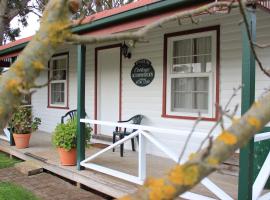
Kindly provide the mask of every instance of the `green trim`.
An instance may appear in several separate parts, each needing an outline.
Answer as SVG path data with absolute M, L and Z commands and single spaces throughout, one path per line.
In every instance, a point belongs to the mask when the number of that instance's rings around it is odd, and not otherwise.
M 261 133 L 270 132 L 270 127 L 265 127 L 259 132 Z
M 179 1 L 173 0 L 161 0 L 163 1 L 158 1 L 158 2 L 147 5 L 133 9 L 117 14 L 100 19 L 96 21 L 78 26 L 73 28 L 72 31 L 74 33 L 79 33 L 81 34 L 87 32 L 107 26 L 112 25 L 123 22 L 133 20 L 140 18 L 158 14 L 162 12 L 170 11 L 176 8 L 189 6 L 202 3 L 213 2 L 210 0 L 205 1 L 203 0 L 177 0 Z M 0 56 L 1 56 L 21 50 L 29 43 L 27 42 L 20 44 L 0 51 Z
M 242 115 L 250 108 L 254 101 L 255 97 L 255 61 L 254 56 L 250 47 L 248 37 L 244 23 L 241 24 L 242 38 L 242 85 L 245 85 L 242 89 L 241 113 Z M 238 188 L 238 199 L 245 200 L 252 200 L 253 173 L 254 157 L 254 138 L 251 139 L 244 147 L 240 149 L 240 166 Z M 250 7 L 246 12 L 246 17 L 247 15 L 250 31 L 252 36 L 252 40 L 255 41 L 256 37 L 256 15 L 255 10 Z
M 5 49 L 1 50 L 0 52 L 0 56 L 3 56 L 7 54 L 14 53 L 14 52 L 22 50 L 28 43 L 29 42 L 26 42 L 22 43 L 18 45 Z
M 125 22 L 130 20 L 134 20 L 139 18 L 144 17 L 151 15 L 155 15 L 161 12 L 170 11 L 176 8 L 178 8 L 182 6 L 189 6 L 196 3 L 196 4 L 210 2 L 212 1 L 194 0 L 177 0 L 179 1 L 171 0 L 164 0 L 162 1 L 161 1 L 133 9 L 114 15 L 100 19 L 91 23 L 86 24 L 76 27 L 72 29 L 74 33 L 83 33 L 106 26 L 111 25 L 118 23 Z
M 80 120 L 81 119 L 85 118 L 86 115 L 85 110 L 85 70 L 86 46 L 84 45 L 78 45 L 77 50 L 77 55 L 78 59 L 77 66 L 77 87 L 78 85 L 77 92 L 77 142 L 77 169 L 79 170 L 84 169 L 80 166 L 80 162 L 84 160 L 85 158 L 85 123 L 81 123 Z

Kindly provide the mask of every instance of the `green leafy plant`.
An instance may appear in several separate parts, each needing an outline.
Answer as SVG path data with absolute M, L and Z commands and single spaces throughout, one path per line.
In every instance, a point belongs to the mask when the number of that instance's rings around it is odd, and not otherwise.
M 53 145 L 60 148 L 63 148 L 68 151 L 72 149 L 72 148 L 76 148 L 77 142 L 77 117 L 73 118 L 75 119 L 69 119 L 66 123 L 60 124 L 57 125 L 53 133 L 52 140 Z M 85 146 L 88 147 L 88 141 L 89 143 L 91 138 L 91 134 L 92 128 L 88 125 L 86 125 L 85 128 Z
M 37 130 L 39 125 L 41 124 L 41 119 L 36 117 L 34 119 L 32 115 L 32 110 L 30 106 L 21 106 L 17 108 L 15 112 L 12 116 L 10 122 L 9 120 L 9 125 L 14 133 L 19 134 L 28 134 Z

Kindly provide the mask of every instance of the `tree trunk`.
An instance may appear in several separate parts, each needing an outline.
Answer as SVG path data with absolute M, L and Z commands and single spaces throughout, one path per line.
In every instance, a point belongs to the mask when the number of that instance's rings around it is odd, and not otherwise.
M 5 27 L 5 20 L 6 14 L 7 4 L 7 0 L 0 0 L 0 45 L 2 45 L 4 37 Z

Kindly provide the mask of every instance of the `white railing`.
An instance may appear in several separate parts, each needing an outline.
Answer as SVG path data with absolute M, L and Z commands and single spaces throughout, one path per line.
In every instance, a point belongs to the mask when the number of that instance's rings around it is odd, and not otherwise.
M 4 135 L 0 135 L 0 139 L 7 140 L 5 141 L 10 141 L 10 132 L 6 127 L 4 130 L 3 128 Z
M 257 0 L 257 4 L 258 4 L 267 9 L 270 10 L 270 0 Z
M 187 138 L 187 135 L 178 130 L 160 128 L 148 126 L 138 125 L 123 123 L 118 123 L 103 121 L 94 120 L 86 119 L 81 119 L 80 122 L 96 125 L 101 125 L 114 127 L 118 127 L 132 129 L 136 129 L 137 131 L 122 139 L 102 150 L 91 156 L 80 163 L 84 167 L 125 180 L 131 182 L 138 184 L 143 184 L 146 177 L 146 141 L 151 143 L 163 152 L 170 158 L 177 163 L 179 156 L 164 145 L 155 138 L 152 133 L 157 133 L 176 134 Z M 138 167 L 138 176 L 136 176 L 125 173 L 99 165 L 90 162 L 102 154 L 131 139 L 135 137 L 139 137 Z M 233 200 L 233 198 L 231 197 L 209 179 L 206 178 L 201 181 L 202 186 L 203 185 L 217 197 L 223 200 Z M 213 198 L 190 192 L 187 192 L 180 196 L 185 199 L 196 200 L 213 200 Z
M 263 164 L 259 173 L 253 185 L 252 198 L 254 200 L 269 200 L 270 198 L 270 192 L 263 194 L 265 195 L 260 196 L 268 179 L 270 175 L 270 152 L 269 152 L 267 157 Z M 263 133 L 255 135 L 254 140 L 254 142 L 257 142 L 265 140 L 270 139 L 270 132 L 266 132 L 268 133 Z

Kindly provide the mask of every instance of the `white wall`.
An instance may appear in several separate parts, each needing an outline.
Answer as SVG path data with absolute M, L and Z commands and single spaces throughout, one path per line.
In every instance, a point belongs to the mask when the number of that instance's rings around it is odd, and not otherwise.
M 176 23 L 172 23 L 151 32 L 148 37 L 150 43 L 144 43 L 136 44 L 136 48 L 132 49 L 132 59 L 127 59 L 123 58 L 122 90 L 123 94 L 122 99 L 122 118 L 126 119 L 136 114 L 142 114 L 146 116 L 143 122 L 145 124 L 159 127 L 179 129 L 188 134 L 195 121 L 189 120 L 162 118 L 162 98 L 163 66 L 163 37 L 165 33 L 168 33 L 215 25 L 220 25 L 221 29 L 220 46 L 221 59 L 220 62 L 221 66 L 220 71 L 220 102 L 222 106 L 227 102 L 232 93 L 232 88 L 241 85 L 241 50 L 241 34 L 239 26 L 240 16 L 234 12 L 229 15 L 202 16 L 202 22 L 198 25 L 184 25 L 180 26 Z M 42 118 L 42 124 L 40 129 L 51 133 L 57 123 L 60 122 L 60 118 L 67 110 L 47 108 L 47 88 L 43 88 L 33 95 L 34 114 Z M 136 60 L 146 58 L 150 60 L 155 70 L 155 77 L 152 83 L 145 87 L 138 87 L 132 81 L 130 77 L 130 72 Z M 89 117 L 93 119 L 94 113 L 94 47 L 87 45 L 86 66 L 86 111 Z M 76 47 L 67 46 L 60 49 L 60 47 L 58 52 L 65 52 L 69 49 L 70 62 L 69 87 L 69 109 L 76 109 L 76 84 Z M 257 18 L 258 22 L 257 27 L 257 37 L 260 42 L 270 43 L 270 33 L 269 14 L 259 11 Z M 161 142 L 166 144 L 176 152 L 180 152 L 185 140 L 186 139 L 176 135 L 160 134 L 152 133 L 159 138 Z M 203 121 L 199 125 L 187 150 L 196 149 L 202 139 L 215 122 Z M 270 82 L 268 78 L 262 74 L 257 67 L 256 78 L 256 95 L 257 97 L 263 92 L 264 88 L 268 87 Z M 270 63 L 270 49 L 262 51 L 258 50 L 262 62 L 267 64 Z M 240 104 L 241 98 L 240 94 L 232 101 L 231 108 L 238 103 Z M 148 144 L 148 151 L 157 154 L 161 153 L 152 146 Z M 47 73 L 44 73 L 38 80 L 43 83 L 47 80 Z M 240 108 L 237 114 L 240 115 Z M 216 133 L 220 132 L 217 129 Z

